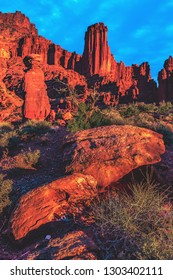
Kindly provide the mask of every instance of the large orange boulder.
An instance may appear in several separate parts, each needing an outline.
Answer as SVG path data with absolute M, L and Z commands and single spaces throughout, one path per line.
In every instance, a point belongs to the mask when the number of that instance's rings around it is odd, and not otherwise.
M 49 100 L 46 89 L 46 85 L 44 79 L 44 73 L 42 69 L 41 68 L 41 64 L 42 60 L 41 56 L 36 54 L 33 54 L 27 57 L 26 56 L 25 62 L 29 70 L 26 72 L 24 80 L 24 89 L 26 93 L 25 97 L 24 112 L 24 117 L 28 119 L 37 120 L 43 120 L 49 115 L 50 111 L 50 107 Z
M 89 202 L 97 195 L 97 191 L 96 187 L 97 183 L 95 179 L 91 176 L 78 174 L 74 174 L 57 180 L 44 186 L 35 189 L 23 196 L 20 200 L 18 206 L 12 215 L 11 220 L 11 228 L 15 239 L 18 240 L 24 237 L 31 231 L 37 229 L 41 226 L 50 222 L 56 221 L 61 219 L 64 215 L 68 214 L 76 215 L 80 214 L 80 210 L 82 212 L 84 208 L 85 202 Z
M 86 130 L 67 135 L 64 141 L 64 162 L 66 165 L 66 172 L 80 172 L 84 174 L 91 175 L 96 179 L 100 187 L 104 188 L 117 181 L 125 175 L 140 166 L 152 164 L 159 162 L 161 160 L 160 155 L 165 152 L 165 146 L 161 135 L 148 129 L 130 126 L 121 126 L 111 125 L 113 126 L 100 127 Z

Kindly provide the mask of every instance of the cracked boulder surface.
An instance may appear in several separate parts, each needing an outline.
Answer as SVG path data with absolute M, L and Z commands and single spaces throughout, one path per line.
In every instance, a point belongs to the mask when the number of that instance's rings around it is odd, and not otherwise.
M 15 240 L 19 240 L 23 238 L 30 232 L 37 229 L 42 226 L 51 222 L 63 219 L 64 215 L 79 215 L 84 209 L 97 195 L 97 183 L 95 179 L 91 176 L 79 174 L 73 174 L 59 179 L 48 184 L 37 188 L 31 191 L 26 194 L 20 199 L 17 207 L 11 217 L 10 222 L 10 226 Z
M 27 251 L 20 257 L 19 255 L 19 259 L 36 260 L 92 260 L 97 259 L 97 256 L 98 248 L 92 238 L 85 231 L 81 230 L 76 230 L 66 234 L 60 238 L 61 237 L 52 238 L 48 241 L 39 242 L 31 251 Z
M 133 170 L 141 166 L 155 164 L 161 160 L 161 156 L 165 151 L 165 147 L 162 135 L 144 128 L 134 127 L 129 125 L 121 126 L 111 125 L 113 126 L 100 127 L 77 132 L 67 135 L 63 143 L 64 153 L 63 160 L 66 167 L 66 172 L 78 172 L 93 176 L 97 181 L 99 187 L 104 188 L 114 183 Z

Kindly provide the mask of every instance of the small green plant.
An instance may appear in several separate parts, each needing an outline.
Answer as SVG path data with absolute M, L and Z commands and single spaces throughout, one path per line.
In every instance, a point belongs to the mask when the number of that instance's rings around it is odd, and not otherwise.
M 127 106 L 120 107 L 119 111 L 122 117 L 127 118 L 133 116 L 138 116 L 140 112 L 139 108 L 138 108 L 137 104 L 131 104 L 129 105 L 125 105 Z
M 138 108 L 140 112 L 150 113 L 155 112 L 159 109 L 158 108 L 155 104 L 148 104 L 142 103 L 138 103 Z
M 118 125 L 123 125 L 127 124 L 127 120 L 120 115 L 119 111 L 113 108 L 108 108 L 110 109 L 104 109 L 102 112 L 102 113 L 107 120 L 108 118 L 111 122 L 111 124 Z
M 46 121 L 32 121 L 30 120 L 20 126 L 20 136 L 24 138 L 25 137 L 31 138 L 36 136 L 38 135 L 42 135 L 50 131 L 51 129 L 51 123 L 50 123 Z
M 40 151 L 38 150 L 33 151 L 29 150 L 28 152 L 24 152 L 19 154 L 15 157 L 15 166 L 16 168 L 27 169 L 32 169 L 37 165 L 40 158 Z
M 162 102 L 161 104 L 160 102 L 158 109 L 158 113 L 163 114 L 168 114 L 173 111 L 173 106 L 171 102 L 167 102 L 166 104 L 166 102 Z
M 111 125 L 112 123 L 111 119 L 106 116 L 105 115 L 98 107 L 97 104 L 98 99 L 99 101 L 99 96 L 97 92 L 93 90 L 93 92 L 90 96 L 88 101 L 85 103 L 83 102 L 79 103 L 75 103 L 77 107 L 77 112 L 73 119 L 69 121 L 67 127 L 70 132 L 75 132 L 81 130 L 83 130 L 100 126 Z
M 12 180 L 5 179 L 5 174 L 4 176 L 1 172 L 0 174 L 0 214 L 2 214 L 4 208 L 10 205 L 11 203 L 10 198 L 10 194 L 12 190 Z
M 93 205 L 93 212 L 98 230 L 97 236 L 100 236 L 98 243 L 100 243 L 105 254 L 103 258 L 124 259 L 173 259 L 173 213 L 169 210 L 165 210 L 166 200 L 166 196 L 158 192 L 158 186 L 151 178 L 146 176 L 146 180 L 139 183 L 133 182 L 129 187 L 128 193 L 120 194 L 116 196 L 109 196 L 108 199 L 98 202 Z
M 80 103 L 76 115 L 73 119 L 69 121 L 67 127 L 69 131 L 74 132 L 81 130 L 83 130 L 96 127 L 108 125 L 111 125 L 112 123 L 111 119 L 107 118 L 97 107 L 93 108 L 91 108 L 91 104 Z
M 156 130 L 157 124 L 157 123 L 154 118 L 154 117 L 150 115 L 147 113 L 140 113 L 138 117 L 135 121 L 134 124 L 140 127 L 142 127 L 147 128 L 152 130 Z

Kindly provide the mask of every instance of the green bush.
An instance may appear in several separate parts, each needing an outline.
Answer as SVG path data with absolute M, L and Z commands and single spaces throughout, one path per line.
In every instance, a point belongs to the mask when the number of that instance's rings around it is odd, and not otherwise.
M 151 113 L 151 112 L 155 112 L 159 109 L 158 108 L 155 104 L 148 104 L 142 103 L 138 103 L 138 108 L 140 112 Z
M 133 123 L 137 126 L 147 128 L 152 130 L 156 130 L 157 124 L 157 123 L 154 118 L 154 117 L 150 115 L 147 113 L 140 113 L 138 117 L 138 118 L 135 119 L 135 123 Z
M 12 180 L 7 180 L 4 175 L 0 173 L 0 214 L 2 214 L 4 208 L 10 205 L 11 204 L 10 197 L 9 197 L 12 190 Z
M 124 125 L 128 123 L 128 121 L 120 115 L 119 111 L 114 108 L 108 108 L 110 109 L 105 109 L 102 111 L 102 115 L 103 114 L 105 118 L 109 119 L 111 122 L 111 124 L 118 125 Z
M 51 123 L 50 123 L 46 121 L 32 121 L 30 120 L 20 126 L 20 136 L 23 137 L 32 137 L 45 134 L 51 130 Z
M 169 114 L 171 110 L 172 111 L 173 110 L 173 106 L 171 102 L 166 102 L 168 103 L 165 102 L 163 102 L 159 104 L 158 109 L 158 113 L 163 114 Z
M 98 126 L 111 125 L 112 123 L 110 119 L 106 117 L 105 116 L 97 107 L 92 107 L 92 104 L 80 103 L 78 107 L 78 110 L 74 118 L 68 122 L 67 127 L 70 132 L 74 132 L 91 128 L 98 127 Z
M 138 108 L 137 104 L 132 104 L 124 106 L 123 106 L 119 108 L 119 111 L 122 117 L 127 118 L 133 116 L 138 116 L 140 112 L 139 108 Z
M 173 259 L 173 217 L 171 211 L 164 211 L 164 206 L 166 202 L 165 194 L 159 194 L 157 190 L 158 185 L 152 181 L 148 176 L 146 180 L 139 183 L 133 182 L 129 187 L 128 193 L 125 193 L 114 196 L 109 196 L 108 199 L 101 200 L 100 203 L 95 203 L 92 208 L 98 230 L 97 233 L 98 243 L 102 248 L 104 254 L 103 258 L 122 259 Z

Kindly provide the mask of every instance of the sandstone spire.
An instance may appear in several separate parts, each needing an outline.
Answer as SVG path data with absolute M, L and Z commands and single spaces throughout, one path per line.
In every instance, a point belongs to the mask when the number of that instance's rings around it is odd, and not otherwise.
M 87 31 L 85 35 L 85 44 L 84 51 L 82 59 L 82 70 L 83 74 L 88 75 L 92 75 L 96 74 L 103 75 L 108 74 L 111 70 L 111 64 L 113 60 L 114 60 L 112 55 L 111 54 L 107 39 L 107 32 L 108 30 L 106 26 L 102 23 L 98 23 L 88 27 Z
M 158 77 L 159 86 L 158 89 L 158 96 L 159 100 L 157 101 L 161 102 L 165 101 L 166 102 L 173 102 L 173 58 L 172 56 L 168 56 L 170 57 L 165 61 L 164 66 L 164 68 L 159 72 Z

